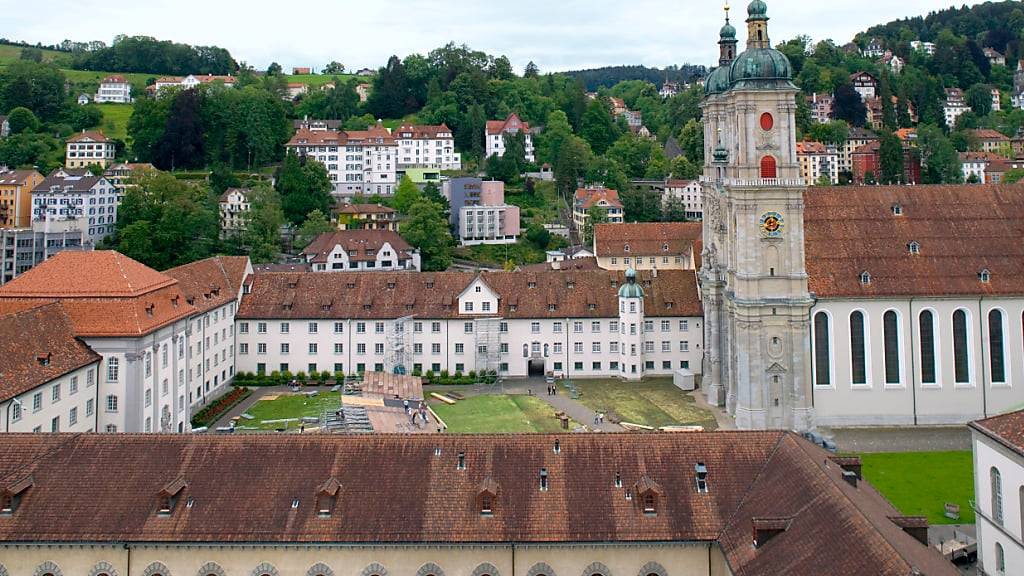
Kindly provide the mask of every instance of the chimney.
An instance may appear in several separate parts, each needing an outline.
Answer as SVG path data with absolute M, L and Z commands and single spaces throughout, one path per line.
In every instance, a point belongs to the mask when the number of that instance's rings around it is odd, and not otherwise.
M 853 472 L 858 480 L 863 479 L 862 472 L 862 462 L 859 456 L 831 456 L 829 459 L 841 467 L 843 471 Z
M 778 535 L 783 533 L 788 530 L 792 522 L 792 518 L 760 518 L 756 517 L 752 519 L 753 537 L 753 542 L 755 549 L 760 549 L 769 541 Z
M 847 482 L 850 485 L 855 488 L 858 486 L 858 477 L 856 473 L 849 471 L 844 470 L 842 473 L 843 480 Z
M 924 546 L 928 546 L 928 521 L 926 517 L 918 516 L 894 516 L 888 518 L 906 533 L 914 538 Z
M 708 491 L 707 481 L 708 473 L 706 465 L 702 462 L 698 462 L 695 467 L 695 476 L 697 489 L 698 493 L 707 493 Z

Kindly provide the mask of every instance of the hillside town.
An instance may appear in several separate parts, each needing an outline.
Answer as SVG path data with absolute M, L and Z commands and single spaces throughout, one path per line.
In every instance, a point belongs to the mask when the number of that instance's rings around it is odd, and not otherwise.
M 1024 575 L 1024 35 L 1024 10 L 1016 2 L 979 3 L 870 27 L 845 41 L 778 38 L 767 1 L 754 0 L 744 7 L 702 8 L 719 30 L 700 41 L 719 55 L 716 65 L 628 66 L 550 73 L 453 43 L 367 68 L 284 62 L 259 71 L 217 46 L 193 46 L 141 36 L 43 46 L 0 39 L 0 435 L 0 576 L 171 576 L 328 576 L 793 574 Z

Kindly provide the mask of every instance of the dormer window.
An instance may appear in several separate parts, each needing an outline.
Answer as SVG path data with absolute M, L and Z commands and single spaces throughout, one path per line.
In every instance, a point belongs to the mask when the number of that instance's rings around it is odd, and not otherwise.
M 624 247 L 624 252 L 629 253 L 631 250 L 631 248 L 629 244 L 625 244 Z
M 338 495 L 341 485 L 336 478 L 332 477 L 318 488 L 316 496 L 316 508 L 319 517 L 330 517 L 336 505 Z
M 477 504 L 480 515 L 487 516 L 493 515 L 497 496 L 499 491 L 499 486 L 492 477 L 488 476 L 477 489 Z
M 987 269 L 983 269 L 978 275 L 980 282 L 987 284 L 991 282 L 991 272 Z
M 595 311 L 597 306 L 596 305 L 596 304 L 591 303 L 589 304 L 588 305 L 588 310 L 591 311 Z
M 173 481 L 166 485 L 158 494 L 158 515 L 165 516 L 172 514 L 182 492 L 187 485 L 183 477 L 178 477 Z
M 493 498 L 489 495 L 482 495 L 481 498 L 480 511 L 482 515 L 493 515 Z
M 615 488 L 622 488 L 623 484 L 622 480 L 621 475 L 620 473 L 616 472 L 614 480 L 614 484 Z
M 695 474 L 696 486 L 698 493 L 708 493 L 708 470 L 706 466 L 703 462 L 698 462 L 695 466 Z
M 145 309 L 146 313 L 148 317 L 152 317 L 154 316 L 155 306 L 154 304 L 148 304 Z
M 892 205 L 891 209 L 894 216 L 902 216 L 903 214 L 903 209 L 901 205 L 902 204 L 897 203 Z
M 293 498 L 291 505 L 291 508 L 294 510 L 299 508 L 300 504 L 300 499 L 298 498 Z
M 387 285 L 387 289 L 390 290 L 394 290 L 396 286 L 397 285 L 393 282 L 388 282 Z
M 536 288 L 536 282 L 532 281 L 528 282 L 528 287 L 529 289 L 533 289 Z
M 540 491 L 545 492 L 543 491 L 548 491 L 549 487 L 549 483 L 548 472 L 546 468 L 541 468 L 540 473 Z
M 867 285 L 871 284 L 871 276 L 869 272 L 865 271 L 860 274 L 860 281 L 862 285 Z
M 643 510 L 645 514 L 656 514 L 656 495 L 649 492 L 643 496 Z
M 37 361 L 41 367 L 45 367 L 49 366 L 51 362 L 52 357 L 52 353 L 48 353 L 46 354 L 37 356 Z
M 457 456 L 457 470 L 466 470 L 466 459 L 465 452 L 460 451 Z
M 911 255 L 916 255 L 920 254 L 920 244 L 915 241 L 908 244 L 908 250 Z
M 666 243 L 662 245 L 662 248 L 663 252 L 668 252 L 669 250 L 669 245 Z
M 509 308 L 510 308 L 510 312 L 516 312 L 518 309 L 518 305 L 514 304 L 511 304 Z
M 557 311 L 557 305 L 555 304 L 549 304 L 548 307 L 548 311 L 551 312 Z

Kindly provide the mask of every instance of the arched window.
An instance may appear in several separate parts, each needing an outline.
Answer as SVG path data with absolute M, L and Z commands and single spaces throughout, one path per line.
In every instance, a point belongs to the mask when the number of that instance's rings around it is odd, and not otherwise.
M 770 156 L 766 156 L 761 159 L 760 168 L 761 178 L 766 179 L 772 179 L 777 178 L 777 163 L 774 157 Z
M 919 319 L 921 372 L 921 380 L 923 384 L 933 384 L 937 383 L 936 376 L 935 330 L 934 329 L 934 315 L 930 310 L 925 310 L 920 313 Z
M 819 312 L 815 315 L 814 324 L 814 350 L 815 372 L 815 384 L 819 386 L 831 386 L 831 360 L 829 316 L 824 312 Z
M 867 384 L 867 359 L 865 325 L 865 317 L 863 312 L 859 311 L 855 311 L 850 316 L 850 327 L 851 365 L 851 380 L 853 385 L 862 385 Z
M 993 520 L 999 525 L 1003 525 L 1003 508 L 1002 489 L 1001 472 L 995 467 L 990 468 L 991 498 L 991 512 Z
M 901 383 L 900 370 L 899 329 L 898 317 L 895 311 L 889 310 L 883 316 L 885 376 L 885 384 L 897 384 Z
M 959 384 L 970 383 L 970 367 L 968 345 L 969 345 L 967 312 L 963 310 L 956 310 L 953 315 L 954 370 L 955 374 L 955 382 Z
M 1001 544 L 996 543 L 995 547 L 996 567 L 996 573 L 1000 575 L 1005 574 L 1006 567 L 1005 566 L 1005 555 L 1004 550 Z
M 989 314 L 989 339 L 990 361 L 991 376 L 992 382 L 999 383 L 1006 383 L 1006 372 L 1004 346 L 1003 315 L 1000 310 L 992 310 Z

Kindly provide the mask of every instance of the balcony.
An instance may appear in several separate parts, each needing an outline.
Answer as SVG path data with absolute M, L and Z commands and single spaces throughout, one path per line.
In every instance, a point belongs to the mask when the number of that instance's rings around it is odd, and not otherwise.
M 790 179 L 773 178 L 769 179 L 747 179 L 725 178 L 720 181 L 722 185 L 732 188 L 754 188 L 777 187 L 804 187 L 806 184 L 802 178 Z M 700 183 L 715 183 L 719 181 L 715 179 L 704 176 L 700 176 Z

